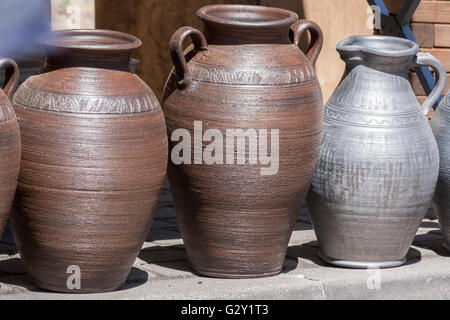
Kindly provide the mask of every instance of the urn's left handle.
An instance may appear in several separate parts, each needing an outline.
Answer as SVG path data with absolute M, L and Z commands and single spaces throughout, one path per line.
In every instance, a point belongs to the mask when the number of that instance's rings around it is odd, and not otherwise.
M 175 67 L 176 74 L 177 80 L 177 84 L 180 89 L 186 88 L 189 84 L 191 80 L 191 75 L 187 63 L 183 49 L 183 43 L 187 37 L 191 37 L 194 47 L 198 51 L 203 51 L 207 49 L 207 42 L 202 32 L 192 27 L 184 26 L 177 30 L 172 36 L 170 40 L 170 45 L 171 57 Z
M 19 80 L 19 68 L 16 62 L 13 60 L 9 58 L 4 57 L 0 57 L 0 69 L 5 69 L 5 80 L 4 84 L 2 88 L 5 93 L 9 99 L 12 99 L 14 92 L 17 87 Z

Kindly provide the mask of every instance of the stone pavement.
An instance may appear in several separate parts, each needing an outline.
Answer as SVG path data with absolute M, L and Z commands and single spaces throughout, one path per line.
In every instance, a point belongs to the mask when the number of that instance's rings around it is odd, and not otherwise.
M 36 288 L 28 279 L 12 239 L 11 232 L 7 229 L 0 244 L 0 300 L 11 299 L 450 299 L 450 254 L 442 246 L 442 238 L 437 221 L 430 213 L 423 223 L 408 254 L 408 263 L 401 267 L 377 271 L 371 270 L 354 270 L 338 268 L 326 264 L 317 257 L 318 247 L 306 210 L 302 210 L 290 243 L 283 271 L 280 275 L 264 279 L 228 280 L 201 277 L 192 272 L 188 266 L 182 240 L 179 233 L 171 197 L 166 188 L 162 196 L 157 216 L 147 239 L 125 285 L 121 290 L 110 293 L 85 295 L 52 293 Z

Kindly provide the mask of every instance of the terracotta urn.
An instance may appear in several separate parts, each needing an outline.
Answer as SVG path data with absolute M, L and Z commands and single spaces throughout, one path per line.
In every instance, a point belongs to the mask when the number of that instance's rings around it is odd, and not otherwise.
M 18 66 L 14 60 L 8 58 L 0 57 L 0 70 L 5 72 L 5 83 L 2 90 L 0 88 L 0 237 L 1 237 L 11 210 L 16 190 L 19 173 L 21 153 L 21 142 L 18 122 L 12 105 L 10 101 L 19 81 L 19 70 Z
M 445 87 L 445 70 L 441 63 L 431 55 L 419 52 L 419 46 L 414 42 L 400 38 L 384 36 L 352 36 L 340 42 L 336 48 L 346 64 L 346 71 L 341 82 L 325 105 L 323 137 L 320 154 L 307 203 L 319 244 L 321 257 L 331 264 L 353 268 L 378 268 L 395 267 L 403 264 L 407 253 L 419 227 L 430 206 L 438 177 L 439 163 L 439 151 L 426 115 Z M 433 67 L 439 80 L 427 100 L 420 107 L 408 79 L 408 69 L 421 66 Z
M 438 181 L 433 201 L 433 207 L 438 219 L 444 238 L 444 246 L 450 251 L 450 139 L 450 89 L 440 103 L 430 122 L 431 127 L 436 138 L 440 154 L 440 168 Z
M 19 119 L 23 143 L 21 168 L 14 212 L 11 218 L 12 228 L 20 254 L 28 274 L 38 287 L 54 291 L 76 293 L 113 291 L 123 285 L 149 231 L 166 172 L 167 160 L 167 139 L 164 117 L 159 104 L 150 88 L 136 75 L 129 72 L 130 54 L 141 45 L 140 39 L 127 34 L 103 30 L 74 30 L 55 32 L 39 40 L 49 55 L 43 73 L 29 78 L 19 88 L 14 97 L 14 106 Z
M 204 32 L 185 26 L 174 33 L 170 41 L 171 54 L 175 67 L 165 87 L 163 109 L 166 118 L 170 156 L 168 174 L 180 228 L 191 267 L 200 274 L 213 277 L 236 278 L 264 277 L 278 274 L 282 268 L 289 240 L 311 181 L 319 150 L 322 126 L 322 97 L 314 66 L 323 44 L 321 29 L 311 21 L 299 20 L 295 13 L 282 9 L 259 6 L 229 5 L 212 5 L 198 9 L 197 16 L 204 22 Z M 307 29 L 311 34 L 310 49 L 304 54 L 298 47 L 300 37 Z M 183 53 L 183 44 L 189 36 L 195 45 Z

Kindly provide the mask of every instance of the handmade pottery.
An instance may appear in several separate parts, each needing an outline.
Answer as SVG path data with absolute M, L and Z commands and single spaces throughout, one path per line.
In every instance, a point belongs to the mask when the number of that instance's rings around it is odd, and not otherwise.
M 19 118 L 23 142 L 21 170 L 14 212 L 11 219 L 15 239 L 27 272 L 37 286 L 49 290 L 74 293 L 111 291 L 123 285 L 149 231 L 165 175 L 167 163 L 167 139 L 164 118 L 158 102 L 151 90 L 139 77 L 129 72 L 130 54 L 142 44 L 139 39 L 123 33 L 101 30 L 57 31 L 39 41 L 48 53 L 44 73 L 29 78 L 17 91 L 14 97 L 14 106 Z
M 8 58 L 0 57 L 0 70 L 5 70 L 5 84 L 2 91 L 0 89 L 0 237 L 2 234 L 5 226 L 13 203 L 19 173 L 21 148 L 20 135 L 18 122 L 12 105 L 10 101 L 12 97 L 13 93 L 17 86 L 19 78 L 19 69 L 15 61 Z
M 442 232 L 444 236 L 444 246 L 450 251 L 450 142 L 450 89 L 439 105 L 430 123 L 437 142 L 440 154 L 440 166 L 439 177 L 433 201 L 433 206 L 439 221 Z
M 340 266 L 359 268 L 380 267 L 394 267 L 404 263 L 406 254 L 425 215 L 430 206 L 438 175 L 439 157 L 438 149 L 426 116 L 446 85 L 442 80 L 446 74 L 441 63 L 429 54 L 419 53 L 418 45 L 406 39 L 383 36 L 354 36 L 340 42 L 336 48 L 346 64 L 345 76 L 325 106 L 324 115 L 324 131 L 319 158 L 307 203 L 320 248 L 321 257 L 328 262 Z M 437 72 L 439 80 L 432 93 L 423 104 L 421 110 L 408 80 L 407 71 L 412 66 L 430 66 Z
M 322 46 L 322 34 L 320 28 L 311 21 L 299 20 L 295 13 L 282 9 L 257 6 L 231 5 L 214 5 L 201 8 L 196 14 L 204 23 L 204 33 L 190 27 L 182 27 L 171 37 L 170 46 L 175 69 L 169 78 L 164 93 L 164 106 L 171 156 L 168 173 L 180 227 L 190 265 L 200 274 L 214 277 L 235 278 L 260 277 L 275 275 L 281 271 L 290 237 L 306 193 L 310 185 L 319 149 L 322 125 L 322 97 L 314 66 Z M 299 38 L 308 29 L 313 37 L 308 52 L 304 55 L 298 47 Z M 183 42 L 189 36 L 195 45 L 183 53 Z M 274 161 L 261 161 L 266 149 Z M 188 147 L 180 152 L 181 139 Z

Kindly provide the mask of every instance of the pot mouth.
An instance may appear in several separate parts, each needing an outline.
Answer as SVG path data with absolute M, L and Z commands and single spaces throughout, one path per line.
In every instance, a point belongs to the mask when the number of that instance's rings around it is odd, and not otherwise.
M 410 40 L 389 36 L 351 36 L 339 42 L 336 48 L 340 52 L 365 52 L 381 56 L 392 57 L 398 57 L 413 56 L 417 54 L 419 50 L 418 44 Z
M 130 51 L 139 48 L 142 44 L 141 40 L 132 35 L 116 31 L 96 29 L 76 29 L 74 30 L 62 30 L 50 32 L 42 36 L 37 39 L 38 43 L 45 46 L 63 49 L 78 49 L 104 51 Z
M 206 22 L 214 23 L 228 26 L 252 28 L 265 27 L 289 27 L 298 20 L 297 14 L 291 11 L 279 8 L 249 5 L 210 5 L 200 8 L 197 12 L 197 17 Z

